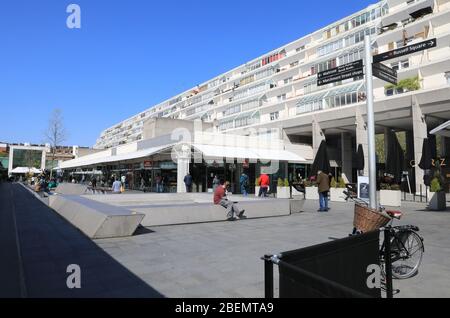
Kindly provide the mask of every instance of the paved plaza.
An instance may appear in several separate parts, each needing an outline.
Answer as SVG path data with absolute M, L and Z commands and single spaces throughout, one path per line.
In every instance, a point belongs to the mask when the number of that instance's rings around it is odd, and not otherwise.
M 9 286 L 20 286 L 13 290 L 16 295 L 24 294 L 33 297 L 159 297 L 217 297 L 232 298 L 263 297 L 264 289 L 263 261 L 259 258 L 268 252 L 272 254 L 326 242 L 333 238 L 343 238 L 352 230 L 353 210 L 352 204 L 332 204 L 330 213 L 317 213 L 317 202 L 307 201 L 304 207 L 305 212 L 288 216 L 238 221 L 144 228 L 140 228 L 134 237 L 115 239 L 89 240 L 58 215 L 43 204 L 21 186 L 3 184 L 0 191 L 2 202 L 1 214 L 2 221 L 17 225 L 7 232 L 2 232 L 3 259 L 11 260 L 1 264 L 3 273 L 8 269 Z M 437 213 L 425 211 L 425 204 L 405 203 L 402 209 L 406 214 L 401 223 L 418 225 L 425 240 L 426 253 L 419 275 L 406 281 L 394 281 L 394 287 L 402 291 L 397 297 L 450 297 L 450 211 Z M 68 264 L 80 264 L 82 273 L 82 289 L 77 291 L 67 291 L 65 269 Z M 11 257 L 17 250 L 21 250 L 19 257 Z M 24 269 L 10 272 L 15 268 Z
M 112 239 L 95 241 L 98 245 L 127 268 L 167 297 L 264 297 L 264 284 L 263 263 L 259 258 L 268 253 L 277 253 L 326 242 L 331 238 L 342 238 L 351 231 L 353 218 L 352 204 L 332 204 L 333 209 L 328 213 L 316 213 L 316 202 L 306 202 L 304 213 L 282 217 L 243 221 L 232 223 L 224 222 L 151 228 L 152 232 L 125 239 Z M 450 211 L 445 213 L 436 213 L 424 211 L 424 205 L 404 203 L 403 210 L 407 213 L 401 223 L 418 225 L 425 239 L 426 253 L 419 275 L 406 281 L 394 281 L 394 287 L 402 290 L 398 297 L 450 297 Z

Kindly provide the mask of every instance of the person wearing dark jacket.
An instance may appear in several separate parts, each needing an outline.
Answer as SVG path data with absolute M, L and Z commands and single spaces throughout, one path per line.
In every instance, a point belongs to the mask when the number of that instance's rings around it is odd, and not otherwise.
M 184 181 L 186 187 L 186 191 L 187 193 L 191 193 L 192 191 L 193 179 L 192 177 L 189 173 L 185 176 Z
M 330 190 L 330 181 L 329 176 L 321 171 L 319 171 L 318 174 L 317 178 L 317 182 L 319 194 L 320 204 L 320 208 L 317 212 L 325 212 L 329 211 L 328 204 L 328 194 Z

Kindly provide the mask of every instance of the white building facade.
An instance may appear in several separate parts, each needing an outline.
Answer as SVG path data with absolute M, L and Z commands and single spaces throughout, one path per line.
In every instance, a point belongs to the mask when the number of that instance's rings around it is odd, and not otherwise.
M 370 35 L 375 44 L 374 55 L 431 39 L 437 38 L 437 47 L 383 63 L 397 70 L 399 75 L 399 85 L 395 86 L 374 78 L 374 92 L 377 133 L 384 133 L 390 129 L 402 130 L 406 132 L 409 142 L 411 162 L 419 162 L 421 155 L 421 143 L 431 130 L 450 118 L 450 0 L 384 0 L 339 21 L 234 69 L 149 109 L 102 132 L 94 148 L 109 148 L 143 139 L 144 122 L 150 118 L 170 118 L 188 120 L 200 119 L 214 124 L 216 132 L 248 135 L 271 134 L 294 143 L 310 144 L 316 151 L 323 139 L 333 139 L 337 158 L 343 171 L 350 175 L 352 167 L 352 155 L 356 143 L 365 146 L 367 156 L 366 105 L 365 85 L 362 77 L 317 87 L 317 73 L 364 58 L 364 37 Z M 416 179 L 416 186 L 421 183 L 422 171 L 412 164 Z M 444 148 L 450 148 L 447 141 L 442 141 Z

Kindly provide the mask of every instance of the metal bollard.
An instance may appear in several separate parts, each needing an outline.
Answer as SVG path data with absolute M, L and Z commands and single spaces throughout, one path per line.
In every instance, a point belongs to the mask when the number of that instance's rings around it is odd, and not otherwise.
M 274 292 L 273 271 L 273 264 L 270 255 L 265 255 L 263 259 L 265 263 L 265 298 L 268 299 L 273 299 L 274 297 Z
M 422 199 L 423 197 L 422 184 L 420 186 L 420 201 L 422 204 L 423 200 Z
M 391 249 L 391 228 L 389 227 L 384 230 L 385 246 L 385 260 L 386 282 L 386 297 L 389 298 L 393 298 L 392 270 Z

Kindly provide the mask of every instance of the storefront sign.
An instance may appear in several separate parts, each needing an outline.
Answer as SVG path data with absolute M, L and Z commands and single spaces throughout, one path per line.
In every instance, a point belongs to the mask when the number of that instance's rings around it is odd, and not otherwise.
M 153 162 L 151 161 L 144 161 L 144 166 L 145 168 L 149 168 L 153 167 Z
M 173 170 L 177 169 L 177 164 L 176 164 L 172 162 L 161 162 L 160 164 L 160 168 L 163 170 Z

